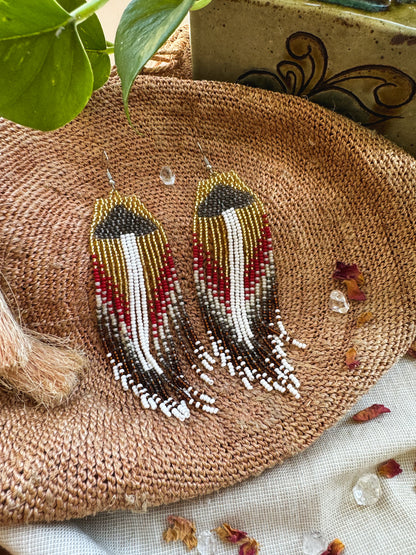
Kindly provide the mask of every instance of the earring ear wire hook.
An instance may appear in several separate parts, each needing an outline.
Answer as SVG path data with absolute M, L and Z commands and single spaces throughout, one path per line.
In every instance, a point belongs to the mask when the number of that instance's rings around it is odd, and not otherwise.
M 202 155 L 206 167 L 210 173 L 213 173 L 213 169 L 211 164 L 207 157 L 206 157 L 202 148 L 199 142 L 197 140 L 197 144 Z
M 113 190 L 116 190 L 116 186 L 114 179 L 113 179 L 109 169 L 109 158 L 105 150 L 103 150 L 103 154 L 105 158 L 106 164 L 106 171 L 109 182 Z

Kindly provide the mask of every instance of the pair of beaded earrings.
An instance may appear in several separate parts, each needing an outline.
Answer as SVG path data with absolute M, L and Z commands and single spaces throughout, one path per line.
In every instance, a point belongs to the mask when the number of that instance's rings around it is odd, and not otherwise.
M 211 164 L 203 157 L 211 176 L 198 184 L 193 223 L 193 270 L 196 289 L 203 320 L 212 349 L 210 354 L 196 336 L 187 313 L 171 250 L 162 226 L 135 195 L 125 197 L 118 192 L 108 169 L 107 173 L 112 189 L 108 197 L 96 200 L 90 238 L 95 285 L 98 327 L 116 380 L 140 398 L 143 408 L 159 409 L 168 417 L 173 416 L 182 421 L 190 416 L 189 406 L 214 415 L 218 410 L 214 398 L 190 384 L 182 369 L 184 358 L 196 374 L 209 385 L 214 384 L 210 375 L 218 359 L 221 366 L 227 368 L 231 376 L 238 374 L 247 389 L 253 389 L 253 381 L 258 381 L 268 391 L 289 392 L 299 399 L 299 383 L 287 358 L 283 343 L 291 343 L 303 349 L 306 345 L 289 337 L 282 323 L 277 303 L 276 281 L 271 232 L 263 204 L 254 192 L 241 181 L 234 171 L 223 173 L 212 172 Z M 184 354 L 181 360 L 178 355 L 178 348 Z

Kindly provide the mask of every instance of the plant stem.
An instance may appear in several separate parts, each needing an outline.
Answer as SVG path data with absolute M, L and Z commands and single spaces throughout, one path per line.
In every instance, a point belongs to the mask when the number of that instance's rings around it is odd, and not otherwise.
M 71 12 L 71 16 L 75 19 L 78 24 L 85 20 L 96 12 L 100 8 L 106 4 L 109 0 L 90 0 L 84 4 L 83 4 L 76 9 Z
M 108 47 L 104 49 L 91 49 L 87 48 L 85 49 L 88 54 L 92 53 L 97 54 L 105 54 L 109 55 L 114 54 L 114 47 Z
M 196 0 L 191 8 L 191 11 L 195 11 L 201 9 L 209 4 L 212 0 Z

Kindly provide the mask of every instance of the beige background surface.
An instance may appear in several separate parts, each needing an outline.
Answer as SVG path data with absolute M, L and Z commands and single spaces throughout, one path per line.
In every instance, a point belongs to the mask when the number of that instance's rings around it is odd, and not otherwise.
M 100 20 L 104 30 L 105 35 L 107 40 L 113 41 L 115 36 L 117 27 L 121 17 L 122 13 L 129 3 L 130 0 L 110 0 L 104 7 L 97 11 L 97 14 Z

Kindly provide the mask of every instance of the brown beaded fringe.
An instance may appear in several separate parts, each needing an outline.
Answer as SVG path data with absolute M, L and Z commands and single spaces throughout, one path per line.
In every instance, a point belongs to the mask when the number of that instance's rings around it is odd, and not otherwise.
M 74 345 L 85 350 L 91 363 L 69 403 L 50 412 L 8 392 L 0 392 L 0 523 L 12 523 L 67 519 L 120 508 L 137 509 L 201 495 L 248 478 L 306 448 L 345 413 L 407 349 L 415 335 L 416 289 L 415 233 L 416 225 L 416 161 L 391 143 L 344 118 L 301 99 L 232 85 L 153 76 L 140 76 L 133 89 L 130 102 L 132 119 L 141 134 L 136 134 L 125 121 L 118 78 L 114 75 L 106 86 L 96 93 L 84 113 L 65 128 L 48 134 L 24 129 L 4 121 L 0 125 L 0 250 L 1 288 L 10 283 L 26 325 L 39 331 L 70 337 Z M 138 194 L 152 214 L 164 225 L 171 246 L 188 311 L 197 335 L 203 333 L 192 276 L 192 218 L 198 181 L 206 176 L 195 140 L 199 140 L 217 171 L 235 171 L 264 202 L 272 233 L 280 310 L 288 331 L 308 344 L 307 350 L 289 349 L 289 355 L 301 384 L 301 399 L 267 392 L 258 384 L 250 392 L 224 369 L 217 371 L 211 394 L 217 397 L 218 415 L 198 414 L 183 423 L 141 408 L 139 399 L 117 385 L 108 367 L 96 324 L 94 290 L 89 253 L 89 231 L 95 200 L 110 192 L 101 160 L 104 148 L 110 157 L 112 174 L 122 195 Z M 340 286 L 330 279 L 337 260 L 358 264 L 366 279 L 367 302 L 354 304 L 346 316 L 328 310 L 329 291 Z M 158 176 L 163 165 L 169 165 L 178 177 L 174 187 L 162 186 Z M 354 345 L 362 364 L 352 372 L 345 364 L 345 352 Z M 371 310 L 375 319 L 357 329 L 357 316 Z

